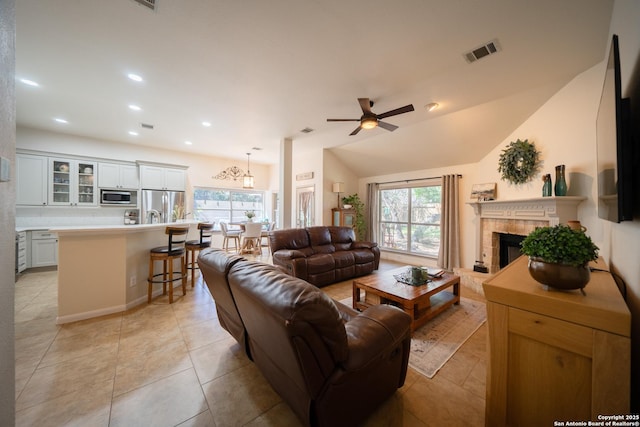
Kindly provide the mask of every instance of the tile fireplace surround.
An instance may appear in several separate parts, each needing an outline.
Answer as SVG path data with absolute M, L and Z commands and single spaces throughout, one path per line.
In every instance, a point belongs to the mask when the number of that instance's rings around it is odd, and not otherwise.
M 587 197 L 564 196 L 562 197 L 546 197 L 516 200 L 500 200 L 473 202 L 467 203 L 474 208 L 476 231 L 476 260 L 482 260 L 492 274 L 499 271 L 499 233 L 522 235 L 526 236 L 537 227 L 544 226 L 551 226 L 577 219 L 577 207 Z

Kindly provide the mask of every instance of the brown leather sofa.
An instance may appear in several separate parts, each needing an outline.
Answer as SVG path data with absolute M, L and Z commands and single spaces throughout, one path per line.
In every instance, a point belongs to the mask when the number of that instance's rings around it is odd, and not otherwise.
M 317 286 L 322 286 L 359 276 L 368 274 L 379 268 L 380 251 L 376 243 L 356 241 L 354 230 L 350 227 L 324 226 L 313 227 L 285 229 L 272 231 L 269 235 L 271 251 L 274 265 L 280 266 L 293 276 L 303 279 Z
M 404 384 L 410 348 L 410 317 L 399 309 L 389 305 L 374 306 L 361 313 L 333 300 L 315 286 L 285 273 L 275 266 L 235 258 L 220 250 L 208 249 L 200 253 L 198 260 L 204 279 L 214 298 L 221 321 L 226 330 L 232 323 L 228 323 L 228 318 L 240 319 L 243 333 L 231 333 L 242 345 L 246 344 L 251 358 L 264 376 L 306 426 L 353 426 L 361 424 L 376 408 Z
M 223 328 L 229 332 L 243 348 L 247 356 L 251 358 L 244 325 L 236 307 L 228 282 L 227 278 L 230 268 L 239 261 L 246 261 L 246 259 L 240 256 L 227 254 L 224 250 L 206 249 L 199 252 L 198 266 L 213 298 L 214 299 L 219 322 Z

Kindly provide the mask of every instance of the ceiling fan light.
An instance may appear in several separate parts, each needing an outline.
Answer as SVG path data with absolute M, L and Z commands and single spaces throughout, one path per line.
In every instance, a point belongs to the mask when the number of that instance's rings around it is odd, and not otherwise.
M 439 107 L 439 104 L 434 102 L 425 105 L 425 109 L 429 112 L 433 111 Z
M 364 129 L 372 129 L 378 126 L 378 122 L 376 118 L 363 118 L 361 122 L 361 127 Z

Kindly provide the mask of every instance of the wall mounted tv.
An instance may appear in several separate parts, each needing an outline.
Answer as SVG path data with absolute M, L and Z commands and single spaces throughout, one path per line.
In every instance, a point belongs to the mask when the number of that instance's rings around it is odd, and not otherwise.
M 621 97 L 621 82 L 620 61 L 618 35 L 613 35 L 596 123 L 598 206 L 598 214 L 600 218 L 615 222 L 633 220 L 634 200 L 634 177 L 633 164 L 635 156 L 631 124 L 630 99 Z

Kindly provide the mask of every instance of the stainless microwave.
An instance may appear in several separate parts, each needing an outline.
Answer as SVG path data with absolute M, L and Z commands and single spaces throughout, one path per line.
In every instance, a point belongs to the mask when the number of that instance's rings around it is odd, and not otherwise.
M 112 204 L 117 205 L 129 205 L 136 204 L 132 196 L 132 193 L 128 191 L 119 191 L 105 190 L 101 190 L 100 195 L 101 196 L 100 203 L 104 205 L 108 205 Z

